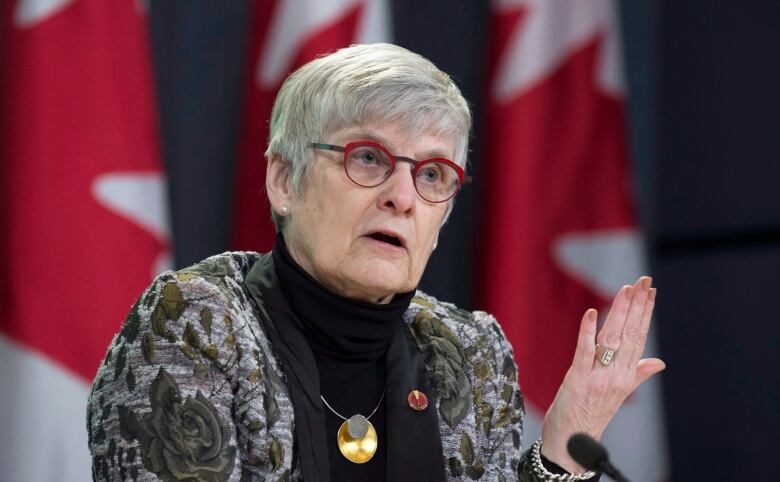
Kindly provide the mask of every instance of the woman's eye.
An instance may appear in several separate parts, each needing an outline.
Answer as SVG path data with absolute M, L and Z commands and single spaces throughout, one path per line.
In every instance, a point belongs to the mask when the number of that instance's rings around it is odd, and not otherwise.
M 378 153 L 370 149 L 365 150 L 356 150 L 352 152 L 350 156 L 352 160 L 359 163 L 364 166 L 375 166 L 381 163 L 382 160 Z
M 429 182 L 436 182 L 441 178 L 439 170 L 432 166 L 430 167 L 425 167 L 420 171 L 419 175 L 424 181 Z

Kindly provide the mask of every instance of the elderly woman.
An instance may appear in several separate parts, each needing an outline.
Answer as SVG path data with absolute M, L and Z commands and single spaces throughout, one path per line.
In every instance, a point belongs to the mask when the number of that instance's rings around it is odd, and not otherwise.
M 164 273 L 141 295 L 112 344 L 94 382 L 88 406 L 88 428 L 95 480 L 315 481 L 580 480 L 593 477 L 570 459 L 564 446 L 572 433 L 585 432 L 598 438 L 626 396 L 664 364 L 659 360 L 640 360 L 655 294 L 647 277 L 619 292 L 598 336 L 594 309 L 584 314 L 573 363 L 544 422 L 541 439 L 523 454 L 521 450 L 523 407 L 512 350 L 495 319 L 482 312 L 469 313 L 415 290 L 463 180 L 471 118 L 467 104 L 452 81 L 429 61 L 397 46 L 381 44 L 349 47 L 305 65 L 286 80 L 276 100 L 270 125 L 266 188 L 279 234 L 272 253 L 224 253 L 180 271 Z

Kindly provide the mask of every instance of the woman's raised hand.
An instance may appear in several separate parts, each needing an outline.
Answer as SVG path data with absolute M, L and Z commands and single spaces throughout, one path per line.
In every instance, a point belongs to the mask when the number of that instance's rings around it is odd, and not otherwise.
M 598 439 L 625 399 L 640 385 L 650 377 L 666 368 L 664 362 L 656 358 L 641 359 L 645 344 L 655 301 L 656 289 L 651 287 L 652 279 L 643 275 L 631 286 L 624 286 L 617 294 L 602 329 L 597 333 L 597 311 L 591 308 L 583 315 L 574 359 L 544 419 L 542 430 L 542 454 L 571 472 L 580 472 L 584 470 L 568 454 L 566 447 L 568 439 L 575 433 L 584 432 Z M 597 345 L 615 351 L 611 361 L 605 365 L 601 360 L 601 349 L 597 360 Z

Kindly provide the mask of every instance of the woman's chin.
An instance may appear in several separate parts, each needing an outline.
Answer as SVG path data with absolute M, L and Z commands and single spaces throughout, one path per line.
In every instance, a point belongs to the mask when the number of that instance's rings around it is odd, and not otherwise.
M 364 296 L 367 300 L 375 303 L 379 300 L 386 303 L 395 294 L 412 290 L 416 285 L 410 282 L 407 268 L 405 263 L 400 263 L 396 260 L 391 261 L 387 260 L 373 260 L 362 267 L 361 272 L 355 280 L 362 288 L 360 291 L 364 292 Z

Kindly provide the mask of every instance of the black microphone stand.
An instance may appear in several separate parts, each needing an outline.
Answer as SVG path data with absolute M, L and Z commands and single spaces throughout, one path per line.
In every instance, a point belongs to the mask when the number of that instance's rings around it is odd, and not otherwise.
M 620 472 L 610 463 L 608 459 L 600 461 L 598 465 L 598 470 L 603 473 L 607 475 L 617 482 L 631 482 Z

